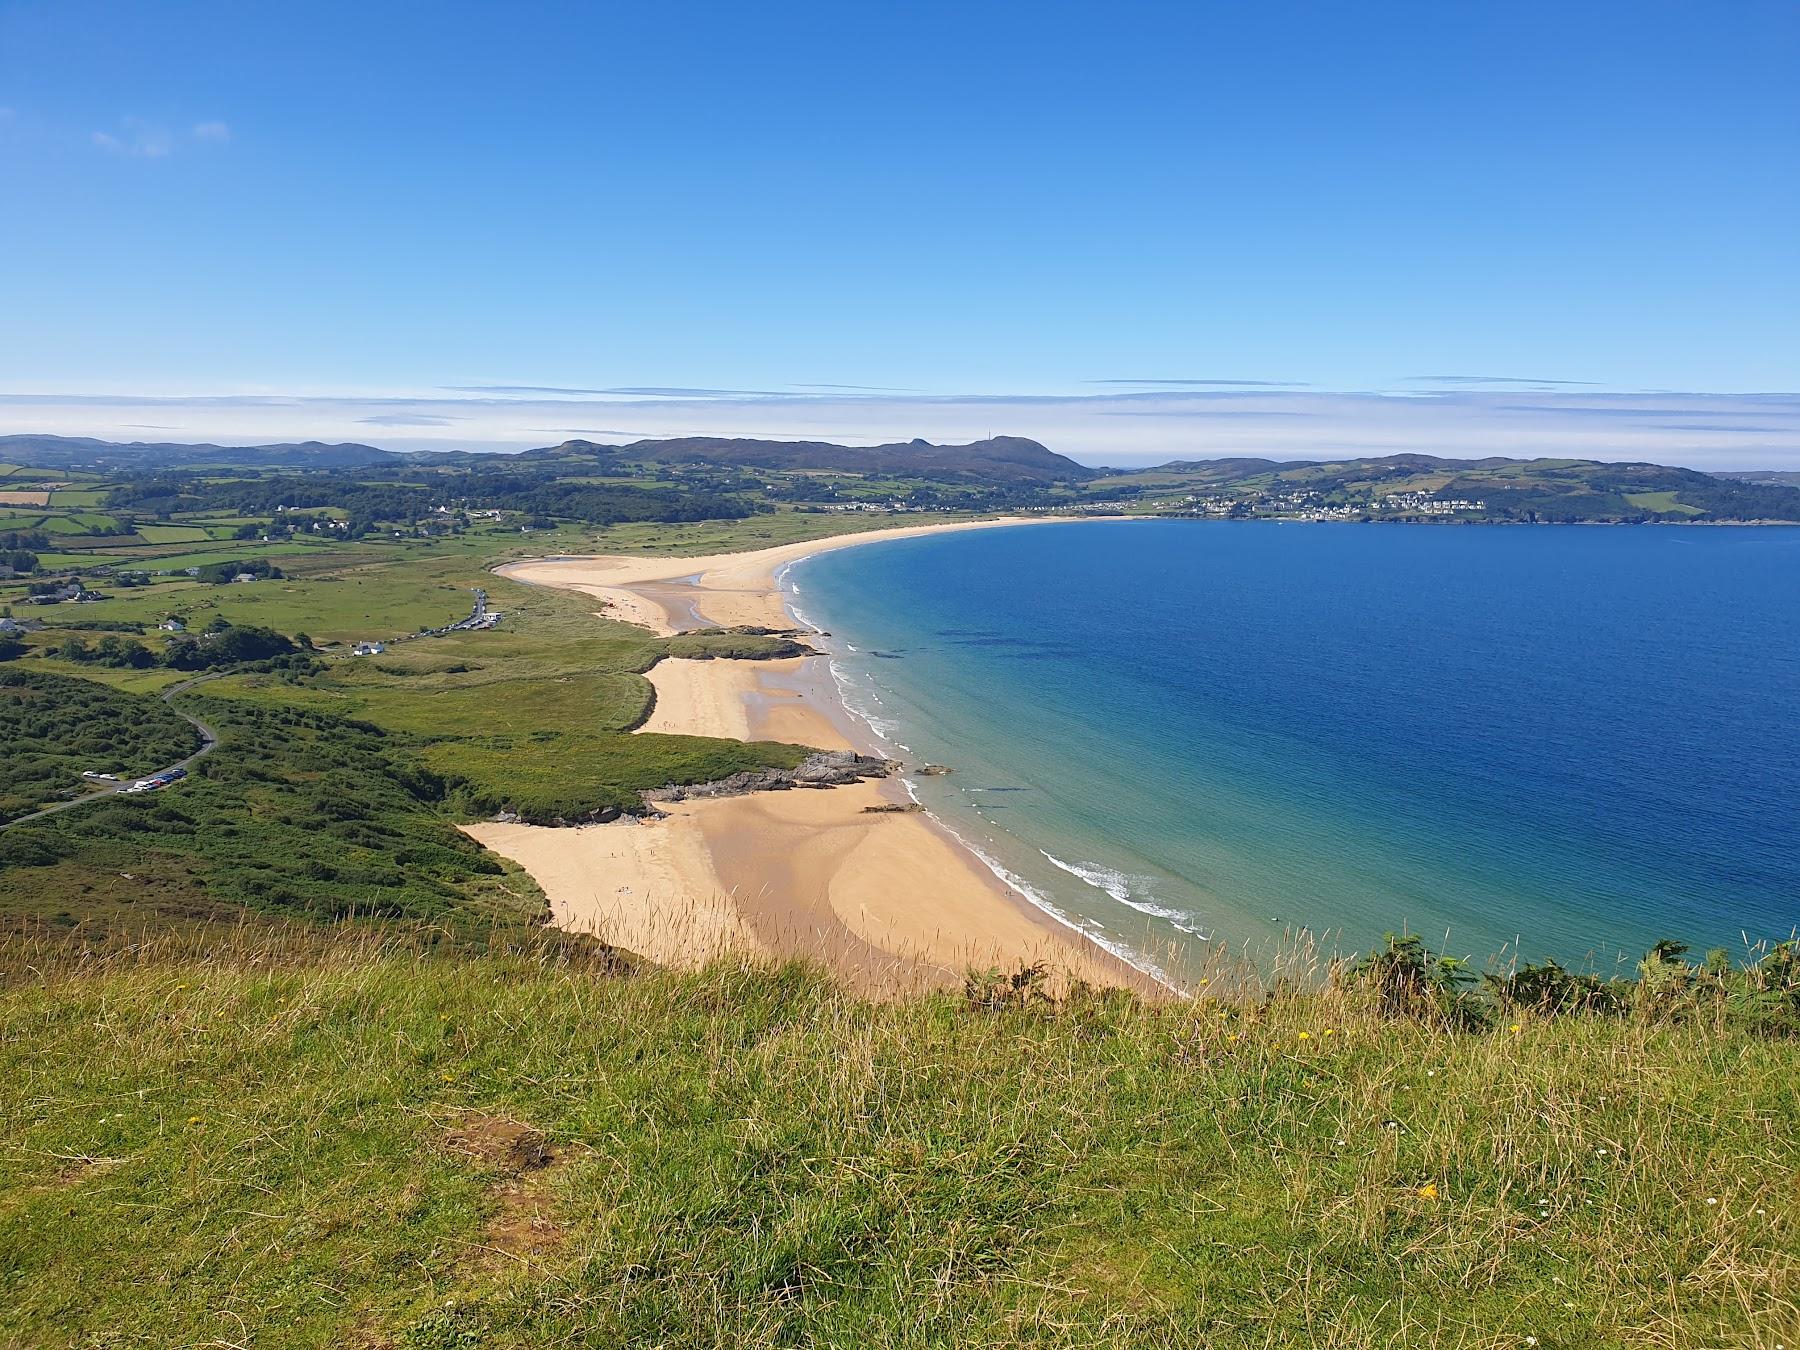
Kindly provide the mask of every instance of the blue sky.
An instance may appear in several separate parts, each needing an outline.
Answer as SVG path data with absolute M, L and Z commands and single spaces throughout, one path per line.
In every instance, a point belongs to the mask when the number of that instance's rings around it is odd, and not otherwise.
M 1027 428 L 1092 460 L 1265 449 L 1301 453 L 1414 428 L 1449 452 L 1532 443 L 1554 407 L 1585 452 L 1760 464 L 1800 462 L 1800 406 L 1737 398 L 1800 388 L 1800 4 L 1733 3 L 812 5 L 104 4 L 0 3 L 0 427 L 111 436 L 342 436 L 388 443 L 538 444 L 551 429 L 804 431 L 958 436 Z M 1649 419 L 1593 399 L 1640 390 L 1711 396 L 1692 406 L 1642 394 Z

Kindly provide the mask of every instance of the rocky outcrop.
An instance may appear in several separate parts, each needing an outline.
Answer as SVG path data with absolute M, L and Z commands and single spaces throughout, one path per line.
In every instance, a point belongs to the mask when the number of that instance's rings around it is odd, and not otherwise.
M 794 769 L 771 768 L 739 772 L 721 780 L 691 785 L 672 785 L 644 792 L 642 796 L 646 804 L 741 795 L 753 792 L 786 790 L 798 788 L 825 788 L 849 784 L 865 779 L 887 777 L 899 771 L 900 763 L 846 751 L 814 752 Z
M 495 822 L 505 824 L 522 823 L 561 827 L 569 827 L 610 822 L 620 819 L 623 813 L 618 807 L 609 805 L 571 816 L 557 815 L 544 819 L 531 819 L 510 808 L 500 810 L 492 818 Z
M 709 628 L 688 630 L 675 635 L 667 641 L 666 651 L 669 656 L 693 660 L 731 659 L 757 661 L 785 659 L 818 654 L 815 648 L 800 639 L 812 635 L 804 629 L 774 629 L 749 625 L 730 628 Z

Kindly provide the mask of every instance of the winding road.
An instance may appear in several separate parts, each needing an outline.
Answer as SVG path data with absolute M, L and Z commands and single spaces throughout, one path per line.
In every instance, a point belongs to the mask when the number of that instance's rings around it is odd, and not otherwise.
M 0 825 L 0 831 L 115 795 L 139 779 L 186 768 L 215 749 L 220 742 L 215 728 L 173 706 L 171 699 L 179 693 L 220 677 L 224 672 L 213 672 L 182 681 L 170 686 L 159 697 L 178 715 L 195 727 L 201 733 L 202 743 L 198 749 L 186 757 L 166 767 L 128 779 L 106 784 L 85 795 L 41 809 Z

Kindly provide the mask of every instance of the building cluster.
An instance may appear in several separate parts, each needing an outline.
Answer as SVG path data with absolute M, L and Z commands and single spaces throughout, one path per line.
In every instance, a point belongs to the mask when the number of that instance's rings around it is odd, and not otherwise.
M 1382 509 L 1425 515 L 1450 515 L 1466 511 L 1481 511 L 1486 509 L 1486 504 L 1478 500 L 1455 498 L 1438 498 L 1420 490 L 1386 494 L 1378 502 Z
M 1357 504 L 1326 505 L 1322 503 L 1297 509 L 1285 514 L 1280 518 L 1307 521 L 1353 521 L 1362 519 L 1368 514 L 1367 507 Z
M 1192 513 L 1216 518 L 1258 516 L 1314 521 L 1360 519 L 1367 509 L 1357 504 L 1331 504 L 1319 493 L 1306 490 L 1289 490 L 1242 496 L 1226 493 L 1188 495 L 1184 500 Z
M 1223 517 L 1231 514 L 1233 509 L 1242 499 L 1226 494 L 1203 495 L 1190 494 L 1183 500 L 1195 513 L 1213 517 Z
M 442 517 L 461 515 L 471 521 L 500 521 L 510 513 L 501 509 L 485 509 L 464 511 L 459 508 L 447 505 L 438 505 L 433 508 L 433 514 Z
M 89 589 L 83 585 L 79 579 L 71 579 L 47 589 L 36 591 L 25 598 L 25 603 L 35 605 L 93 602 L 110 598 L 104 593 Z
M 1377 499 L 1367 497 L 1346 502 L 1334 501 L 1319 492 L 1299 489 L 1243 495 L 1226 493 L 1188 494 L 1182 501 L 1191 514 L 1213 517 L 1239 517 L 1256 516 L 1305 521 L 1357 521 L 1385 512 L 1432 516 L 1448 516 L 1487 509 L 1482 501 L 1458 498 L 1439 498 L 1424 490 L 1389 493 Z

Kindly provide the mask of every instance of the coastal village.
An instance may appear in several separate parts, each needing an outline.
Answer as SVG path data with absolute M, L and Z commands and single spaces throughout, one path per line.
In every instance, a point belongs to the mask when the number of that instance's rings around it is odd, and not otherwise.
M 1428 518 L 1440 519 L 1464 515 L 1474 516 L 1487 510 L 1485 501 L 1457 497 L 1445 498 L 1420 490 L 1393 492 L 1377 497 L 1371 492 L 1347 501 L 1334 500 L 1319 492 L 1297 490 L 1284 492 L 1189 494 L 1184 497 L 1185 514 L 1220 519 L 1269 518 L 1318 522 L 1343 522 L 1386 519 L 1399 520 Z

